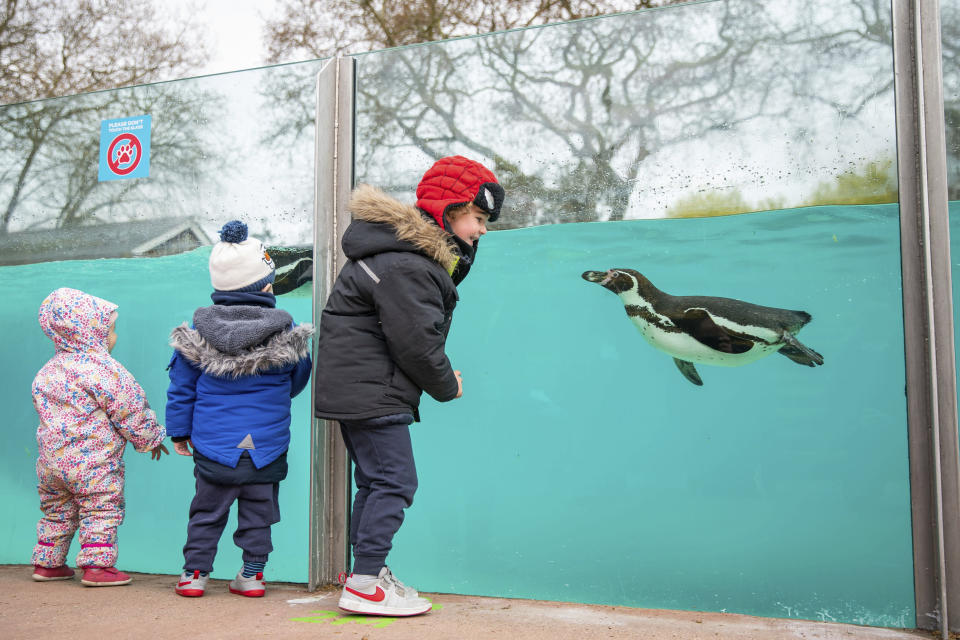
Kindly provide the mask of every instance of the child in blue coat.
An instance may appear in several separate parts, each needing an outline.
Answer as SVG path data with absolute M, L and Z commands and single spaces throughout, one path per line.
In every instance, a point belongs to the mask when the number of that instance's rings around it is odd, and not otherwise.
M 272 286 L 275 276 L 274 263 L 260 241 L 247 237 L 247 226 L 234 220 L 220 230 L 221 241 L 214 246 L 209 261 L 213 305 L 195 310 L 192 327 L 186 323 L 173 330 L 170 341 L 174 351 L 170 364 L 166 412 L 167 430 L 178 454 L 193 456 L 196 493 L 190 508 L 184 568 L 175 590 L 180 596 L 202 597 L 231 505 L 237 501 L 238 526 L 233 540 L 243 551 L 243 567 L 230 585 L 230 592 L 251 597 L 264 596 L 263 570 L 272 548 L 270 527 L 280 520 L 277 489 L 287 473 L 286 453 L 290 442 L 291 400 L 305 388 L 311 371 L 310 346 L 311 325 L 296 325 L 289 313 L 277 308 Z

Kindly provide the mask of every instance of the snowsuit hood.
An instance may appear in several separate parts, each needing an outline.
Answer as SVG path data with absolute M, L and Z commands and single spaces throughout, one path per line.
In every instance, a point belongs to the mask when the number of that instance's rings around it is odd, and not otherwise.
M 111 324 L 110 319 L 114 311 L 118 308 L 116 304 L 72 288 L 59 288 L 48 295 L 41 305 L 39 311 L 39 322 L 43 331 L 53 342 L 57 351 L 82 353 L 90 351 L 108 353 L 107 342 Z

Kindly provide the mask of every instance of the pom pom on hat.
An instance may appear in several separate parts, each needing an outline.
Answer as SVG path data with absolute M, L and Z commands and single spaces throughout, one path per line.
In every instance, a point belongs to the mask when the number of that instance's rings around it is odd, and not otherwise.
M 238 220 L 235 220 L 225 223 L 218 233 L 222 242 L 237 243 L 242 242 L 248 238 L 248 228 L 246 224 Z
M 213 246 L 209 261 L 209 268 L 212 287 L 219 291 L 259 291 L 267 284 L 275 280 L 275 264 L 261 241 L 248 236 L 248 226 L 237 219 L 223 225 L 219 232 L 221 241 Z

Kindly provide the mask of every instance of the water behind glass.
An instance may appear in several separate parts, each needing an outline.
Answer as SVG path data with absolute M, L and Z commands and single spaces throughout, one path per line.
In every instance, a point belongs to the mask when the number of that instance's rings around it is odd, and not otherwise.
M 357 177 L 411 203 L 417 180 L 437 157 L 458 153 L 483 161 L 499 176 L 507 191 L 504 214 L 480 245 L 477 263 L 463 285 L 447 348 L 454 366 L 464 372 L 464 398 L 444 405 L 426 401 L 413 434 L 421 487 L 388 560 L 396 573 L 422 590 L 724 612 L 911 627 L 915 624 L 908 464 L 889 5 L 859 0 L 811 2 L 732 0 L 691 5 L 365 55 L 358 59 Z M 644 342 L 615 296 L 579 276 L 584 270 L 635 268 L 668 294 L 730 297 L 762 305 L 807 311 L 814 319 L 797 337 L 826 358 L 822 368 L 801 367 L 777 353 L 738 369 L 698 365 L 704 387 L 690 385 L 667 355 Z

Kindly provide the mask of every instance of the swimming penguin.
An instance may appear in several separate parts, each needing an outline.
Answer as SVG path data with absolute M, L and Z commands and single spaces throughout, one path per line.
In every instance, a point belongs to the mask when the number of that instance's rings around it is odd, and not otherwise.
M 760 306 L 734 299 L 702 296 L 672 296 L 657 289 L 646 277 L 632 269 L 615 268 L 607 271 L 587 271 L 582 274 L 583 279 L 600 285 L 618 295 L 623 302 L 627 314 L 646 340 L 654 347 L 671 355 L 682 374 L 695 385 L 703 385 L 694 363 L 728 366 L 739 366 L 753 362 L 774 352 L 779 352 L 797 363 L 812 367 L 824 364 L 823 356 L 799 342 L 794 335 L 812 319 L 806 312 Z

